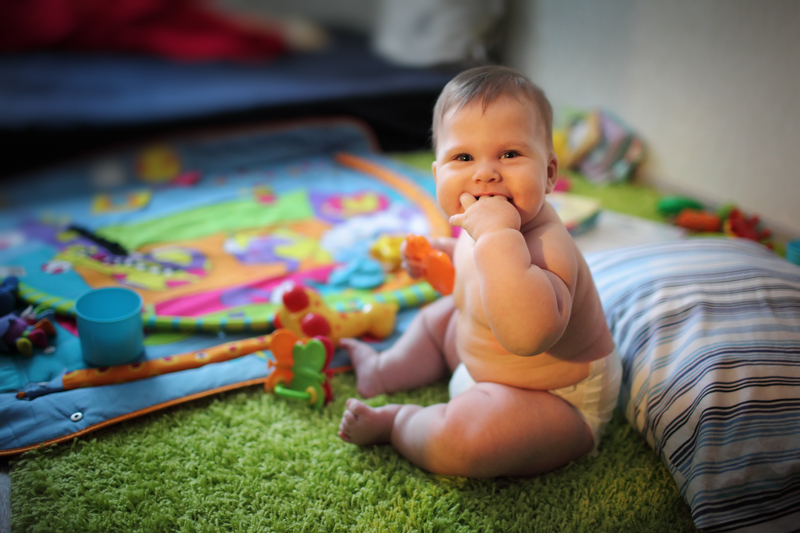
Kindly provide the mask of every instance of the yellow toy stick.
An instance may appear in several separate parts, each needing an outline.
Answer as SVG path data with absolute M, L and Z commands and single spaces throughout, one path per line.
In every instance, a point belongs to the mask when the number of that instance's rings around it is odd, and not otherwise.
M 448 295 L 453 292 L 455 276 L 455 270 L 451 260 L 444 252 L 432 248 L 430 244 L 425 237 L 416 235 L 409 235 L 406 239 L 406 246 L 405 251 L 408 256 L 418 261 L 422 262 L 425 272 L 424 277 L 436 291 L 443 295 Z
M 159 375 L 200 367 L 210 363 L 215 363 L 229 360 L 259 351 L 270 349 L 272 335 L 266 335 L 230 342 L 204 349 L 130 364 L 99 368 L 80 369 L 65 373 L 62 378 L 62 385 L 64 390 L 107 385 L 134 381 Z
M 275 327 L 288 329 L 300 337 L 326 336 L 336 348 L 340 339 L 360 337 L 367 334 L 380 339 L 390 335 L 394 329 L 398 306 L 393 303 L 372 302 L 359 311 L 347 312 L 338 312 L 328 307 L 317 292 L 301 285 L 295 285 L 283 295 L 283 305 L 276 314 L 274 319 Z

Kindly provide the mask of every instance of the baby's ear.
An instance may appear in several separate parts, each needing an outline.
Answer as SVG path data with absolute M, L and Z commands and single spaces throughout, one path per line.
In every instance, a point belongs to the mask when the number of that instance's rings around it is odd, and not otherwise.
M 550 194 L 553 190 L 558 177 L 558 159 L 556 153 L 553 151 L 551 151 L 549 156 L 547 170 L 547 181 L 546 194 Z
M 437 164 L 435 159 L 432 163 L 432 171 L 435 184 L 437 180 Z

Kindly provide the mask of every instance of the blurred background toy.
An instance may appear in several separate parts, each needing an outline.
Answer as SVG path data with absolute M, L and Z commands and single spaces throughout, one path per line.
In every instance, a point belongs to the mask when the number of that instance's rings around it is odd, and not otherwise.
M 401 236 L 387 235 L 382 235 L 375 240 L 370 249 L 370 254 L 377 260 L 390 272 L 396 271 L 400 267 L 402 260 L 400 249 L 405 237 Z
M 9 276 L 4 279 L 0 285 L 0 316 L 4 316 L 13 311 L 17 303 L 18 278 L 15 276 Z
M 398 305 L 391 303 L 373 302 L 365 305 L 360 311 L 339 312 L 328 307 L 317 292 L 303 285 L 295 284 L 282 295 L 283 305 L 274 317 L 274 327 L 288 329 L 300 337 L 326 336 L 335 348 L 341 338 L 355 338 L 367 335 L 380 339 L 388 337 L 394 329 Z
M 350 287 L 365 290 L 374 288 L 383 284 L 385 279 L 385 273 L 382 264 L 376 260 L 368 257 L 358 257 L 349 261 L 344 265 L 333 270 L 328 279 L 328 284 L 339 287 Z
M 678 214 L 675 220 L 675 224 L 681 227 L 698 232 L 720 232 L 721 222 L 719 216 L 715 213 L 698 209 L 690 208 L 684 208 Z
M 668 195 L 660 198 L 657 205 L 658 212 L 664 216 L 677 216 L 682 210 L 687 209 L 702 210 L 704 206 L 699 202 L 689 197 L 673 195 Z
M 707 209 L 699 202 L 691 198 L 680 196 L 664 196 L 659 200 L 657 208 L 660 214 L 669 219 L 676 225 L 698 233 L 717 233 L 731 237 L 744 238 L 758 242 L 771 249 L 776 245 L 771 240 L 772 234 L 770 230 L 760 227 L 760 218 L 756 215 L 746 216 L 733 204 L 726 204 L 713 211 Z
M 0 352 L 11 353 L 18 352 L 30 357 L 33 353 L 33 347 L 45 348 L 49 347 L 49 337 L 54 336 L 56 331 L 52 321 L 54 315 L 52 311 L 47 311 L 38 314 L 30 307 L 21 313 L 12 312 L 0 317 Z
M 770 229 L 759 229 L 760 218 L 756 215 L 747 217 L 737 208 L 731 209 L 727 218 L 724 223 L 723 228 L 726 235 L 749 239 L 763 244 L 768 247 L 773 247 L 770 241 L 771 233 Z
M 566 128 L 556 129 L 553 134 L 553 145 L 562 169 L 571 169 L 580 171 L 590 181 L 597 183 L 608 183 L 629 180 L 644 157 L 644 146 L 640 138 L 625 124 L 618 117 L 607 111 L 594 111 L 586 113 L 575 113 L 568 119 Z

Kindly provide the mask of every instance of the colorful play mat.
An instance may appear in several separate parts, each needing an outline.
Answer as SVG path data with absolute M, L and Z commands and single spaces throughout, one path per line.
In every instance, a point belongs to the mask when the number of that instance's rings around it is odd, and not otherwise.
M 337 120 L 297 123 L 268 129 L 200 134 L 126 149 L 7 182 L 0 193 L 0 277 L 18 276 L 21 296 L 38 311 L 56 310 L 56 335 L 29 357 L 19 353 L 0 353 L 0 454 L 13 454 L 43 443 L 58 442 L 122 420 L 205 395 L 265 381 L 268 375 L 268 350 L 132 382 L 68 390 L 54 386 L 36 398 L 17 399 L 17 392 L 32 384 L 58 384 L 66 372 L 85 368 L 74 322 L 73 300 L 91 288 L 118 286 L 136 290 L 144 300 L 145 359 L 159 359 L 255 336 L 272 331 L 272 319 L 286 288 L 297 282 L 316 290 L 331 308 L 341 311 L 355 310 L 373 301 L 395 302 L 401 310 L 396 331 L 401 331 L 419 305 L 438 296 L 427 283 L 410 279 L 402 270 L 390 271 L 391 259 L 370 250 L 378 238 L 412 233 L 431 236 L 449 235 L 451 230 L 434 199 L 433 182 L 427 175 L 376 153 L 371 133 L 356 121 Z M 333 366 L 348 365 L 340 353 Z

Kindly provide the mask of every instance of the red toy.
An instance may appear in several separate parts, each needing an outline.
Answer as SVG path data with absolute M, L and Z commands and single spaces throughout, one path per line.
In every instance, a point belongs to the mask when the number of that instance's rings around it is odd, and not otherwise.
M 288 329 L 299 337 L 325 336 L 330 340 L 334 347 L 338 346 L 340 338 L 356 338 L 367 335 L 380 339 L 390 336 L 394 329 L 398 307 L 395 303 L 371 302 L 358 311 L 340 312 L 330 308 L 316 291 L 302 285 L 296 284 L 283 294 L 283 304 L 274 317 L 274 327 Z
M 768 229 L 760 230 L 757 227 L 760 221 L 759 217 L 755 215 L 748 218 L 738 209 L 734 208 L 730 212 L 727 219 L 724 224 L 724 232 L 728 235 L 747 239 L 762 243 L 769 247 L 773 246 L 768 241 L 772 233 Z

